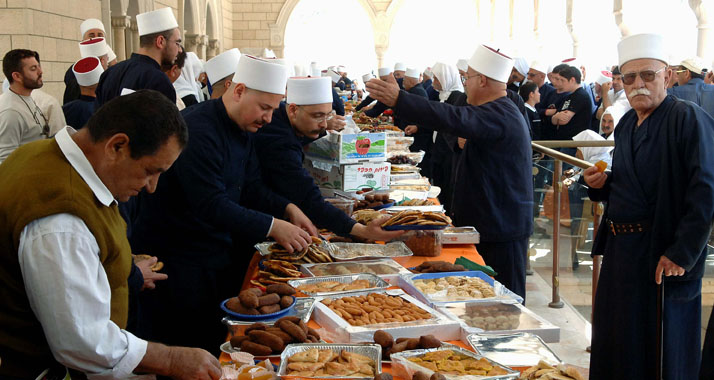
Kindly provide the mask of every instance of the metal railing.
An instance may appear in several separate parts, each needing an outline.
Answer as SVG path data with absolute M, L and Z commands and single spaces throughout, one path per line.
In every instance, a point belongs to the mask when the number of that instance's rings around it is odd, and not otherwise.
M 548 306 L 554 308 L 562 308 L 564 305 L 560 298 L 559 290 L 559 246 L 560 224 L 561 195 L 564 185 L 562 178 L 563 170 L 562 162 L 584 169 L 591 167 L 592 163 L 577 158 L 560 152 L 552 148 L 604 147 L 614 146 L 614 141 L 610 140 L 600 141 L 562 141 L 532 141 L 533 150 L 554 158 L 553 183 L 553 220 L 552 243 L 553 262 L 552 279 L 552 300 Z M 596 254 L 593 258 L 592 291 L 592 304 L 594 304 L 602 257 Z M 601 203 L 597 203 L 593 213 L 594 217 L 593 222 L 594 226 L 593 235 L 594 241 L 604 208 Z

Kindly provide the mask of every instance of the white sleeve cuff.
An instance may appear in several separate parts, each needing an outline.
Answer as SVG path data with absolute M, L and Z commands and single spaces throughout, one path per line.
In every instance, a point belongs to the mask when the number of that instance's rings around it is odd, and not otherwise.
M 146 353 L 148 345 L 147 341 L 138 338 L 126 330 L 121 330 L 121 333 L 125 336 L 127 345 L 126 348 L 126 353 L 122 359 L 108 372 L 97 374 L 87 374 L 87 378 L 90 380 L 120 379 L 134 377 L 133 372 L 143 359 Z
M 271 222 L 267 235 L 266 233 L 266 237 L 269 237 L 272 231 L 272 230 L 274 223 L 275 219 L 274 216 L 271 220 Z

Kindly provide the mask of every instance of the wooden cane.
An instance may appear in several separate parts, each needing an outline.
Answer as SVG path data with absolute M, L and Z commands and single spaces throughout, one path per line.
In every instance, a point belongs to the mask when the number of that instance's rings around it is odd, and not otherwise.
M 657 347 L 656 370 L 656 380 L 663 380 L 663 367 L 664 357 L 663 353 L 664 349 L 663 345 L 664 335 L 664 323 L 663 319 L 664 309 L 664 279 L 662 277 L 661 283 L 657 287 Z

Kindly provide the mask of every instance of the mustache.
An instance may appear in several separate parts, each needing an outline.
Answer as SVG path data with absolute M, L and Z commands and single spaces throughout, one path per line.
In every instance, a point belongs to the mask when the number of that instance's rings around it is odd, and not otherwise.
M 635 89 L 628 93 L 628 97 L 633 97 L 639 95 L 643 95 L 647 96 L 651 95 L 651 92 L 646 88 L 638 88 L 640 89 Z

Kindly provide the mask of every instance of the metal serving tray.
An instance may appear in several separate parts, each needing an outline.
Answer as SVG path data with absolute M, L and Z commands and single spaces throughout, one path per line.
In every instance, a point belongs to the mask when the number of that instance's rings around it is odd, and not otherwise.
M 408 360 L 410 358 L 419 356 L 429 352 L 442 351 L 446 348 L 437 348 L 435 349 L 426 349 L 406 351 L 391 355 L 392 363 L 392 370 L 394 375 L 408 380 L 413 378 L 413 375 L 417 372 L 423 372 L 429 377 L 435 372 L 419 365 Z M 449 348 L 447 349 L 477 360 L 484 357 L 493 367 L 499 367 L 505 370 L 508 374 L 493 376 L 465 375 L 457 375 L 443 374 L 448 380 L 477 380 L 486 380 L 517 379 L 520 373 L 511 369 L 502 364 L 491 359 L 467 350 L 459 348 Z
M 474 227 L 467 226 L 465 227 L 447 227 L 443 232 L 442 240 L 442 244 L 478 244 L 480 241 L 480 235 Z
M 474 349 L 477 353 L 497 362 L 510 367 L 530 367 L 538 364 L 541 360 L 552 365 L 556 365 L 561 363 L 560 359 L 546 344 L 539 336 L 529 333 L 519 332 L 521 333 L 499 334 L 472 334 L 467 337 L 467 341 Z
M 254 247 L 261 255 L 262 256 L 267 256 L 271 254 L 269 247 L 277 243 L 273 242 L 262 242 L 264 243 L 259 243 L 254 245 Z M 324 241 L 319 245 L 323 248 L 325 248 L 331 255 L 333 248 L 331 244 L 331 243 Z
M 286 346 L 280 357 L 280 365 L 278 369 L 278 375 L 282 378 L 306 378 L 302 376 L 287 375 L 287 369 L 288 361 L 291 356 L 297 353 L 306 351 L 315 348 L 319 350 L 329 349 L 339 354 L 343 350 L 360 354 L 368 357 L 374 361 L 374 365 L 375 375 L 381 373 L 381 346 L 377 344 L 324 344 L 317 343 L 313 344 L 290 344 Z M 327 378 L 350 379 L 373 379 L 373 377 L 355 376 L 344 376 L 326 375 L 312 378 Z
M 333 281 L 344 283 L 351 283 L 357 280 L 368 280 L 370 287 L 368 288 L 351 290 L 339 291 L 313 292 L 302 291 L 298 290 L 300 292 L 312 296 L 328 296 L 342 294 L 346 294 L 368 290 L 384 289 L 389 287 L 390 285 L 380 277 L 373 274 L 365 273 L 340 276 L 332 276 L 316 277 L 297 279 L 288 281 L 288 284 L 297 289 L 299 286 L 315 284 Z
M 503 302 L 518 303 L 523 301 L 521 297 L 517 295 L 481 271 L 463 271 L 459 272 L 418 273 L 401 276 L 399 286 L 409 294 L 433 307 L 450 303 L 469 302 L 485 302 L 497 300 Z M 493 288 L 496 296 L 485 298 L 474 298 L 466 299 L 455 296 L 447 296 L 446 290 L 429 294 L 424 293 L 416 287 L 414 280 L 427 280 L 444 278 L 447 277 L 469 277 L 480 278 Z
M 382 258 L 384 259 L 330 263 L 304 264 L 300 266 L 300 270 L 307 275 L 313 277 L 343 275 L 366 273 L 375 274 L 392 285 L 396 285 L 400 275 L 411 274 L 409 271 L 391 258 Z
M 356 297 L 373 293 L 380 293 L 401 298 L 413 304 L 431 315 L 430 319 L 407 322 L 391 322 L 359 326 L 352 325 L 321 302 L 316 302 L 315 311 L 312 319 L 321 326 L 327 334 L 322 334 L 324 339 L 336 342 L 366 342 L 373 341 L 373 335 L 379 329 L 387 331 L 395 338 L 407 337 L 408 338 L 430 334 L 443 341 L 456 340 L 461 339 L 461 326 L 458 321 L 449 318 L 414 298 L 406 294 L 400 289 L 391 289 L 389 290 L 365 291 L 330 297 L 335 300 L 349 296 Z
M 343 243 L 341 242 L 331 243 L 334 249 L 330 253 L 335 260 L 346 261 L 365 259 L 402 257 L 413 256 L 413 252 L 402 242 L 393 242 L 386 244 Z
M 222 319 L 222 323 L 227 326 L 227 327 L 232 334 L 235 334 L 241 327 L 250 325 L 257 322 L 262 322 L 268 324 L 272 323 L 281 318 L 287 316 L 299 316 L 306 324 L 310 319 L 315 305 L 316 299 L 311 297 L 304 297 L 302 298 L 296 298 L 295 304 L 292 310 L 284 315 L 277 316 L 273 319 L 254 321 L 249 321 L 237 320 L 227 316 Z

